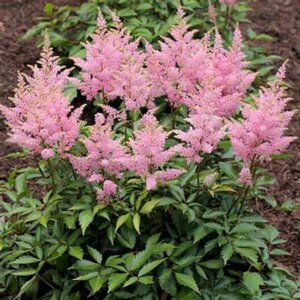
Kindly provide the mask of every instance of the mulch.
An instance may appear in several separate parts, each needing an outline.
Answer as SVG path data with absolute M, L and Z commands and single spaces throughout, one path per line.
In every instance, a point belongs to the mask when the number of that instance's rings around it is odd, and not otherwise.
M 39 55 L 39 51 L 36 47 L 34 41 L 19 41 L 20 36 L 35 23 L 35 18 L 41 16 L 46 0 L 11 0 L 9 1 L 0 1 L 0 104 L 10 105 L 8 98 L 12 95 L 17 82 L 17 70 L 25 71 L 28 64 L 34 64 Z M 252 22 L 249 26 L 258 32 L 269 34 L 274 37 L 274 42 L 265 43 L 266 51 L 271 54 L 280 55 L 284 58 L 289 58 L 287 79 L 292 88 L 289 95 L 294 99 L 289 105 L 290 109 L 300 109 L 300 0 L 248 0 L 253 9 L 249 16 Z M 256 206 L 261 214 L 279 229 L 282 238 L 289 239 L 284 248 L 290 252 L 291 256 L 280 258 L 278 264 L 286 266 L 295 274 L 300 274 L 300 208 L 291 213 L 284 212 L 279 209 L 273 209 L 260 201 Z M 292 200 L 300 204 L 300 138 L 290 146 L 289 151 L 292 155 L 288 160 L 276 161 L 268 164 L 267 169 L 277 178 L 277 183 L 270 189 L 270 193 L 280 204 L 287 200 Z M 8 154 L 18 150 L 15 146 L 5 143 L 7 136 L 3 119 L 0 115 L 0 180 L 5 178 L 10 170 L 15 167 L 28 165 L 28 159 L 8 159 L 3 157 Z M 300 112 L 295 115 L 289 130 L 290 135 L 300 137 Z M 50 2 L 57 4 L 76 4 L 80 0 L 58 0 Z
M 298 137 L 296 141 L 292 143 L 287 152 L 291 153 L 291 157 L 285 160 L 273 161 L 266 166 L 271 175 L 275 176 L 277 182 L 271 187 L 269 192 L 276 200 L 280 204 L 288 200 L 293 201 L 299 205 L 292 213 L 286 212 L 279 209 L 274 209 L 264 203 L 259 202 L 257 205 L 260 213 L 281 232 L 281 237 L 289 241 L 283 245 L 284 249 L 290 252 L 290 256 L 280 258 L 280 263 L 287 267 L 295 274 L 300 274 L 300 167 L 300 111 L 295 113 L 294 117 L 289 127 L 287 134 Z M 291 86 L 289 92 L 289 96 L 293 99 L 288 105 L 288 109 L 293 110 L 300 109 L 300 0 L 249 0 L 252 10 L 249 17 L 252 22 L 249 26 L 256 31 L 262 33 L 267 33 L 273 37 L 275 41 L 264 44 L 267 53 L 272 54 L 280 55 L 284 60 L 288 59 L 287 72 L 287 81 Z

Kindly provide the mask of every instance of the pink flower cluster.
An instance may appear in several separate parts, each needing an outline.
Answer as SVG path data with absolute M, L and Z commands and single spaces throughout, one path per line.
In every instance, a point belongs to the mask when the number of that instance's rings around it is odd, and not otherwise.
M 159 125 L 157 121 L 153 115 L 149 113 L 144 116 L 141 120 L 141 129 L 134 131 L 134 138 L 130 142 L 133 154 L 130 163 L 130 169 L 140 176 L 144 176 L 146 179 L 146 186 L 149 191 L 156 187 L 158 181 L 164 183 L 178 177 L 182 172 L 182 170 L 176 169 L 160 170 L 160 168 L 176 154 L 175 146 L 165 150 L 165 145 L 168 135 Z
M 120 141 L 114 138 L 114 134 L 111 128 L 112 123 L 108 122 L 102 114 L 97 114 L 96 119 L 95 126 L 92 126 L 90 136 L 82 141 L 87 151 L 86 155 L 80 157 L 69 155 L 70 161 L 76 171 L 90 182 L 102 184 L 103 188 L 97 191 L 98 200 L 102 201 L 118 192 L 115 181 L 121 178 L 125 170 L 129 170 L 134 172 L 140 176 L 144 176 L 146 180 L 146 186 L 148 190 L 154 189 L 158 181 L 164 183 L 175 178 L 181 174 L 181 170 L 174 169 L 162 170 L 161 168 L 170 158 L 176 154 L 173 148 L 166 150 L 165 146 L 167 135 L 160 126 L 158 128 L 158 122 L 152 114 L 146 114 L 141 120 L 141 129 L 134 131 L 134 139 L 130 140 L 129 147 L 122 146 Z
M 188 161 L 190 162 L 194 161 L 199 163 L 202 160 L 201 155 L 207 153 L 211 153 L 216 149 L 217 145 L 223 137 L 225 135 L 225 131 L 222 127 L 222 118 L 209 113 L 198 107 L 194 113 L 188 118 L 185 120 L 191 125 L 190 129 L 186 132 L 182 131 L 175 131 L 177 134 L 177 139 L 181 140 L 185 145 L 181 149 L 181 155 L 187 158 Z
M 282 80 L 284 77 L 285 65 L 278 72 L 276 80 L 271 83 L 268 88 L 262 88 L 258 96 L 254 98 L 255 102 L 255 108 L 249 104 L 245 104 L 242 110 L 243 119 L 241 122 L 233 121 L 229 123 L 229 132 L 235 154 L 243 159 L 245 166 L 241 173 L 241 181 L 249 184 L 251 177 L 249 169 L 256 159 L 267 158 L 271 155 L 286 150 L 287 146 L 296 138 L 284 135 L 285 130 L 293 115 L 293 111 L 284 111 L 288 99 L 285 95 L 284 89 L 282 86 Z
M 247 64 L 242 49 L 242 42 L 240 30 L 237 28 L 235 32 L 233 44 L 229 50 L 225 50 L 222 44 L 221 36 L 216 32 L 214 48 L 210 46 L 210 37 L 208 33 L 203 40 L 193 39 L 194 31 L 188 31 L 187 23 L 180 12 L 178 25 L 171 29 L 171 38 L 164 38 L 160 50 L 155 50 L 149 45 L 147 49 L 148 56 L 147 63 L 148 68 L 152 81 L 156 87 L 159 87 L 160 93 L 166 96 L 169 103 L 175 107 L 184 104 L 192 109 L 196 106 L 206 107 L 208 105 L 213 108 L 215 114 L 222 116 L 228 116 L 234 113 L 238 106 L 254 79 L 255 74 L 245 70 Z
M 97 114 L 95 118 L 95 124 L 91 128 L 90 136 L 82 141 L 86 148 L 87 152 L 85 156 L 77 157 L 69 154 L 69 158 L 75 170 L 82 176 L 88 179 L 89 182 L 99 183 L 103 183 L 103 189 L 98 190 L 98 199 L 102 200 L 114 194 L 117 190 L 117 186 L 113 181 L 107 179 L 113 179 L 120 178 L 123 172 L 127 167 L 129 156 L 126 152 L 126 150 L 121 144 L 119 140 L 114 140 L 110 122 L 108 122 L 102 114 Z
M 57 153 L 62 155 L 72 147 L 79 134 L 79 119 L 82 109 L 80 108 L 72 112 L 72 107 L 68 105 L 68 99 L 64 96 L 63 91 L 68 80 L 69 70 L 62 71 L 62 67 L 58 66 L 58 58 L 53 56 L 53 52 L 49 45 L 49 40 L 46 38 L 44 48 L 39 62 L 40 66 L 32 66 L 33 73 L 32 77 L 20 74 L 18 87 L 12 100 L 15 107 L 9 108 L 1 105 L 0 109 L 4 115 L 11 131 L 9 141 L 37 153 L 41 154 L 44 159 L 52 157 Z
M 151 83 L 145 65 L 146 54 L 138 50 L 139 41 L 133 41 L 130 35 L 123 29 L 121 21 L 115 16 L 113 16 L 114 20 L 115 28 L 108 30 L 103 16 L 100 14 L 98 18 L 98 28 L 96 32 L 93 36 L 92 42 L 85 45 L 87 53 L 86 59 L 74 58 L 75 64 L 81 68 L 81 80 L 73 80 L 77 86 L 88 99 L 92 99 L 97 95 L 109 101 L 118 98 L 123 99 L 127 110 L 134 110 L 147 105 L 148 101 L 152 99 Z
M 242 121 L 226 121 L 225 118 L 234 114 L 241 103 L 256 74 L 245 70 L 246 63 L 242 48 L 242 40 L 240 30 L 236 29 L 232 46 L 227 50 L 223 47 L 221 36 L 216 32 L 214 46 L 210 46 L 210 37 L 208 33 L 203 40 L 192 39 L 194 32 L 190 32 L 180 9 L 178 24 L 171 31 L 171 37 L 161 42 L 161 50 L 155 50 L 149 44 L 145 53 L 138 49 L 138 41 L 132 41 L 130 36 L 122 28 L 121 22 L 114 16 L 115 28 L 109 31 L 101 14 L 98 20 L 98 29 L 91 43 L 86 44 L 87 60 L 75 59 L 76 64 L 82 68 L 81 79 L 72 80 L 90 100 L 102 95 L 108 101 L 120 98 L 124 100 L 125 110 L 118 111 L 107 104 L 102 105 L 103 114 L 97 114 L 89 136 L 79 140 L 79 119 L 82 107 L 73 111 L 63 92 L 69 77 L 69 70 L 62 70 L 47 41 L 39 65 L 32 67 L 33 76 L 21 75 L 13 102 L 15 106 L 11 108 L 0 106 L 10 128 L 10 141 L 39 154 L 45 159 L 51 158 L 56 154 L 69 160 L 78 174 L 97 186 L 97 198 L 101 201 L 105 201 L 117 193 L 119 180 L 127 170 L 145 179 L 147 190 L 155 189 L 158 183 L 165 183 L 178 177 L 184 171 L 174 168 L 168 168 L 168 163 L 174 156 L 179 155 L 186 158 L 188 162 L 200 163 L 204 154 L 213 152 L 224 135 L 229 133 L 235 154 L 243 159 L 244 167 L 240 174 L 241 182 L 251 184 L 253 167 L 258 159 L 266 158 L 285 149 L 294 138 L 283 134 L 294 112 L 285 111 L 287 100 L 282 83 L 285 71 L 283 66 L 277 74 L 277 79 L 266 88 L 262 88 L 258 96 L 254 98 L 254 105 L 246 104 L 242 105 Z M 126 110 L 136 110 L 145 106 L 149 108 L 154 106 L 154 98 L 158 95 L 165 96 L 171 107 L 187 106 L 189 115 L 183 124 L 189 126 L 188 130 L 165 131 L 154 115 L 154 110 L 149 111 L 135 123 L 140 126 L 133 130 L 131 139 L 119 140 L 112 128 L 115 119 L 126 121 Z M 78 157 L 69 152 L 77 140 L 85 146 L 85 153 Z M 171 133 L 175 133 L 178 144 L 168 148 L 166 144 Z

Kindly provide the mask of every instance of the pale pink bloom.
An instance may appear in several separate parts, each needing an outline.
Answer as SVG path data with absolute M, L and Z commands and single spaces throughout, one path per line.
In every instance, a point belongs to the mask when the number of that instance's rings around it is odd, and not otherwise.
M 239 181 L 247 185 L 251 185 L 252 183 L 252 176 L 249 168 L 247 167 L 243 167 L 239 175 Z
M 69 157 L 71 163 L 76 171 L 90 182 L 94 183 L 103 184 L 110 178 L 120 178 L 126 169 L 129 157 L 125 148 L 121 145 L 120 141 L 114 138 L 110 123 L 107 123 L 105 117 L 101 114 L 97 114 L 95 118 L 95 124 L 91 128 L 91 135 L 83 140 L 87 152 L 86 155 L 78 157 L 71 155 Z M 108 188 L 112 186 L 111 182 L 107 182 L 107 188 L 104 185 L 100 195 L 111 195 L 115 189 Z
M 208 34 L 201 40 L 193 39 L 194 31 L 188 31 L 188 27 L 185 19 L 180 14 L 178 24 L 170 32 L 171 38 L 164 38 L 160 45 L 161 50 L 156 50 L 148 44 L 147 49 L 148 56 L 147 61 L 148 69 L 152 79 L 162 95 L 166 95 L 168 102 L 175 107 L 184 104 L 191 108 L 198 106 L 206 107 L 208 105 L 214 109 L 216 114 L 220 116 L 227 116 L 233 114 L 249 88 L 254 79 L 255 75 L 249 71 L 245 70 L 247 64 L 245 60 L 245 56 L 242 50 L 242 42 L 241 33 L 238 27 L 235 31 L 232 45 L 227 51 L 222 45 L 222 40 L 220 34 L 216 32 L 214 48 L 210 46 L 210 35 Z
M 155 188 L 158 181 L 164 183 L 165 183 L 179 176 L 182 172 L 181 170 L 173 169 L 162 170 L 163 165 L 171 159 L 176 153 L 174 146 L 168 149 L 165 149 L 165 145 L 168 135 L 158 123 L 154 116 L 150 114 L 146 114 L 141 121 L 141 128 L 134 131 L 134 139 L 130 139 L 130 145 L 133 153 L 130 159 L 130 170 L 134 171 L 137 175 L 145 177 L 147 189 L 150 190 Z
M 46 160 L 50 158 L 55 156 L 55 152 L 51 149 L 43 149 L 41 152 L 41 154 L 42 158 Z
M 103 188 L 101 189 L 97 189 L 97 200 L 102 202 L 106 202 L 106 201 L 117 193 L 117 186 L 113 181 L 109 180 L 105 180 L 103 183 Z
M 203 62 L 204 68 L 199 68 L 196 80 L 196 92 L 188 94 L 186 102 L 189 107 L 197 106 L 208 107 L 218 116 L 229 116 L 235 113 L 238 107 L 255 78 L 255 74 L 245 70 L 247 64 L 243 50 L 241 33 L 238 27 L 237 27 L 234 33 L 234 37 L 232 45 L 229 50 L 225 50 L 222 44 L 222 39 L 218 31 L 216 31 L 214 48 L 206 47 L 207 57 Z M 203 56 L 201 54 L 199 58 L 196 55 L 195 66 L 197 61 L 201 61 Z
M 236 155 L 242 158 L 246 166 L 250 165 L 254 159 L 264 159 L 269 157 L 273 154 L 279 153 L 286 149 L 291 142 L 296 138 L 283 135 L 293 115 L 293 111 L 285 111 L 286 104 L 289 99 L 285 96 L 284 88 L 282 86 L 282 81 L 284 74 L 284 65 L 277 74 L 277 79 L 270 84 L 268 88 L 262 88 L 258 96 L 254 97 L 255 103 L 255 107 L 248 104 L 245 104 L 242 110 L 242 114 L 244 118 L 241 122 L 235 121 L 229 122 L 229 132 L 234 151 Z
M 135 110 L 141 107 L 147 106 L 148 101 L 153 100 L 151 82 L 144 64 L 146 55 L 138 49 L 139 41 L 133 41 L 131 37 L 123 28 L 121 21 L 114 15 L 114 22 L 115 28 L 111 29 L 107 29 L 105 21 L 101 13 L 98 18 L 98 27 L 96 32 L 93 36 L 91 43 L 86 43 L 87 56 L 85 60 L 80 58 L 74 58 L 75 64 L 81 68 L 81 80 L 73 80 L 76 85 L 88 99 L 92 99 L 98 94 L 107 101 L 114 100 L 120 97 L 124 102 L 127 110 Z
M 211 114 L 199 107 L 186 119 L 191 126 L 186 132 L 177 130 L 174 132 L 178 135 L 175 137 L 184 143 L 180 154 L 187 158 L 189 162 L 195 161 L 196 162 L 200 162 L 202 159 L 202 155 L 206 153 L 210 153 L 214 151 L 225 133 L 224 129 L 222 127 L 222 118 Z
M 193 38 L 195 31 L 188 31 L 188 26 L 185 19 L 184 20 L 182 11 L 179 11 L 178 16 L 178 24 L 170 30 L 171 37 L 165 37 L 160 44 L 160 50 L 155 50 L 149 43 L 146 48 L 148 56 L 147 61 L 147 66 L 152 79 L 160 94 L 166 96 L 171 105 L 176 106 L 183 104 L 185 104 L 185 94 L 189 91 L 193 90 L 195 83 L 191 79 L 195 77 L 196 66 L 191 61 L 197 53 L 205 52 L 202 48 L 201 43 Z M 197 65 L 202 64 L 199 61 Z
M 123 112 L 116 109 L 108 105 L 101 105 L 101 107 L 105 115 L 106 119 L 106 123 L 112 125 L 114 121 L 115 120 L 122 121 L 126 121 L 127 115 L 126 117 L 126 112 L 123 111 Z
M 82 107 L 72 112 L 72 108 L 69 104 L 67 98 L 64 96 L 63 91 L 67 83 L 70 70 L 66 70 L 62 71 L 63 68 L 58 65 L 58 58 L 54 56 L 47 37 L 38 65 L 31 67 L 33 72 L 33 76 L 23 75 L 19 75 L 19 81 L 15 96 L 12 99 L 14 107 L 10 108 L 0 105 L 0 109 L 4 115 L 10 130 L 9 137 L 9 141 L 17 144 L 24 148 L 40 154 L 45 158 L 53 157 L 55 153 L 63 155 L 72 147 L 79 134 L 79 117 L 82 111 Z

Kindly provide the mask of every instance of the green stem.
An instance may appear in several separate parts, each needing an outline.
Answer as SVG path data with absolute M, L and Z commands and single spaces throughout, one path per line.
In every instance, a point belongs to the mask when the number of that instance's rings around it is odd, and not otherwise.
M 245 190 L 244 195 L 241 201 L 241 203 L 238 213 L 238 215 L 239 217 L 242 212 L 243 210 L 244 212 L 245 203 L 250 190 L 250 186 L 248 185 Z
M 198 197 L 200 190 L 200 173 L 201 167 L 200 169 L 201 164 L 200 162 L 197 166 L 196 170 L 197 178 L 197 197 Z
M 239 191 L 235 199 L 233 200 L 231 205 L 227 213 L 227 216 L 229 216 L 235 206 L 238 202 L 239 199 L 242 193 L 245 189 L 246 188 L 246 184 L 244 184 L 242 188 Z
M 172 129 L 175 129 L 176 123 L 176 119 L 177 109 L 175 108 L 171 105 L 171 123 Z
M 230 7 L 228 4 L 226 8 L 225 23 L 225 28 L 227 31 L 228 27 L 230 18 Z
M 55 290 L 55 287 L 51 284 L 45 279 L 40 275 L 38 273 L 38 278 L 51 288 L 53 290 Z
M 50 159 L 48 159 L 47 162 L 49 169 L 52 182 L 52 185 L 54 189 L 56 187 L 55 182 L 54 176 L 54 172 Z
M 245 209 L 246 201 L 248 195 L 250 190 L 250 186 L 249 185 L 245 191 L 245 193 L 243 199 L 242 199 L 240 208 L 238 212 L 239 217 Z M 253 182 L 253 186 L 255 186 L 256 180 L 256 172 L 259 165 L 259 163 L 254 163 L 254 160 L 252 166 L 250 170 L 251 170 L 252 178 Z
M 39 171 L 44 179 L 45 177 L 46 179 L 46 177 L 43 171 L 40 166 L 39 162 L 37 158 L 35 158 L 36 163 Z
M 241 204 L 240 208 L 238 210 L 238 214 L 239 216 L 244 209 L 246 200 L 251 187 L 251 186 L 244 184 L 243 184 L 242 188 L 241 188 L 236 197 L 233 201 L 227 213 L 227 216 L 229 216 L 236 204 L 237 206 L 241 197 L 242 197 Z M 254 156 L 250 164 L 250 171 L 252 175 L 253 181 L 254 184 L 256 180 L 256 178 L 255 177 L 257 169 L 259 165 L 259 162 L 256 162 L 256 156 Z
M 77 180 L 77 176 L 74 170 L 72 165 L 68 159 L 67 162 L 71 170 L 73 176 L 75 180 Z

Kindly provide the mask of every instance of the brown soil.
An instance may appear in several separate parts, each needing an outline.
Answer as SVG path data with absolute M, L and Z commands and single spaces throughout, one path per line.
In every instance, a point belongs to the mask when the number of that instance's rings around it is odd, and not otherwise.
M 28 41 L 26 42 L 20 41 L 20 37 L 35 23 L 35 18 L 43 15 L 43 7 L 48 2 L 61 5 L 66 4 L 74 4 L 79 3 L 79 0 L 56 0 L 52 1 L 42 0 L 0 0 L 0 87 L 0 104 L 11 105 L 8 99 L 12 94 L 17 82 L 17 70 L 22 72 L 28 69 L 28 64 L 34 64 L 39 56 L 39 51 L 36 47 L 34 41 Z M 27 164 L 28 159 L 8 159 L 4 157 L 8 154 L 19 150 L 13 145 L 5 143 L 7 137 L 3 120 L 0 115 L 0 180 L 5 178 L 8 172 L 14 167 L 22 166 Z
M 273 37 L 275 41 L 265 44 L 266 53 L 280 55 L 285 59 L 289 59 L 288 65 L 287 80 L 292 87 L 289 93 L 293 99 L 289 104 L 289 109 L 300 109 L 300 0 L 249 0 L 250 4 L 253 9 L 249 17 L 252 22 L 249 26 L 256 31 L 262 33 L 267 33 Z M 296 274 L 300 274 L 300 169 L 300 112 L 297 112 L 294 117 L 289 130 L 288 134 L 299 138 L 289 147 L 288 152 L 293 155 L 288 159 L 274 162 L 267 165 L 270 173 L 276 177 L 277 183 L 272 187 L 270 192 L 280 204 L 287 200 L 292 200 L 299 205 L 291 214 L 278 209 L 273 209 L 262 203 L 257 203 L 259 211 L 262 215 L 278 228 L 282 237 L 289 241 L 283 246 L 292 255 L 281 259 L 279 261 Z
M 19 37 L 34 24 L 35 17 L 42 15 L 42 9 L 47 0 L 0 0 L 0 104 L 10 105 L 8 97 L 12 95 L 17 80 L 17 70 L 23 71 L 27 69 L 27 65 L 35 63 L 39 53 L 33 41 L 27 42 L 19 42 Z M 248 0 L 253 9 L 250 15 L 252 22 L 251 27 L 257 31 L 267 33 L 276 38 L 274 42 L 266 44 L 267 52 L 291 59 L 288 66 L 288 81 L 292 86 L 291 96 L 295 99 L 290 104 L 290 109 L 300 108 L 300 4 L 300 0 Z M 280 230 L 283 237 L 290 241 L 283 246 L 292 253 L 290 257 L 281 259 L 280 263 L 290 268 L 292 272 L 300 274 L 300 238 L 299 234 L 300 224 L 300 213 L 299 209 L 292 213 L 285 213 L 279 210 L 275 210 L 262 203 L 258 203 L 258 208 L 263 215 Z M 293 156 L 288 160 L 273 163 L 269 165 L 270 172 L 276 176 L 278 182 L 270 191 L 275 197 L 278 202 L 290 199 L 300 203 L 300 139 L 291 145 L 289 150 Z M 3 159 L 4 156 L 17 150 L 17 148 L 4 142 L 7 137 L 3 120 L 0 116 L 0 138 L 1 142 L 0 149 L 0 179 L 4 179 L 10 169 L 17 166 L 25 165 L 28 160 L 18 159 Z M 291 125 L 290 134 L 300 137 L 300 114 L 296 113 Z M 79 0 L 52 0 L 51 3 L 62 4 L 70 4 L 79 2 Z M 297 54 L 295 49 L 299 48 Z

